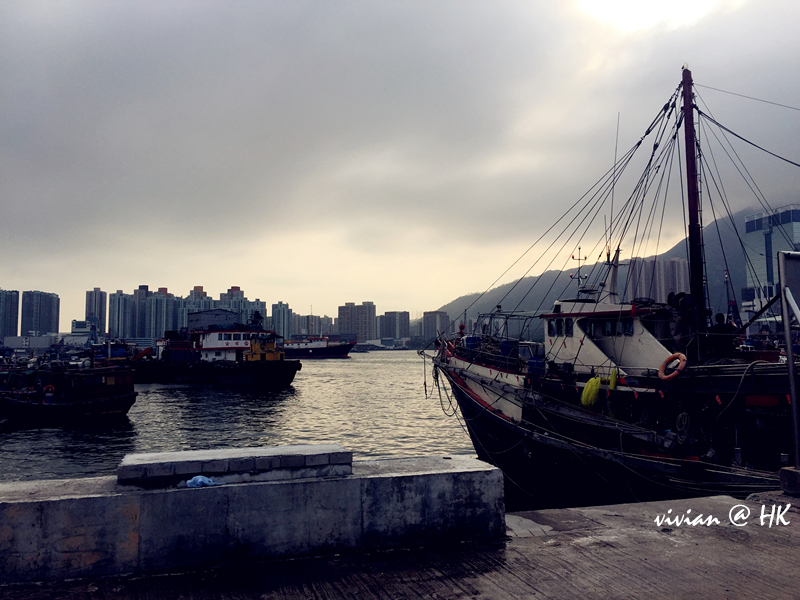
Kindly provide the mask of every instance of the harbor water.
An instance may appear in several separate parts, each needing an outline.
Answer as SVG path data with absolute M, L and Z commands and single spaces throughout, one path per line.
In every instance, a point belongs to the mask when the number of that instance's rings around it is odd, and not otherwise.
M 413 351 L 385 351 L 352 354 L 350 359 L 306 360 L 290 388 L 276 393 L 203 386 L 149 384 L 136 386 L 138 397 L 127 417 L 110 423 L 75 425 L 42 429 L 7 426 L 0 430 L 0 481 L 13 481 L 111 475 L 126 454 L 257 446 L 318 443 L 339 443 L 354 453 L 354 459 L 365 458 L 460 454 L 475 455 L 468 436 L 456 418 L 445 416 L 431 376 L 431 365 Z

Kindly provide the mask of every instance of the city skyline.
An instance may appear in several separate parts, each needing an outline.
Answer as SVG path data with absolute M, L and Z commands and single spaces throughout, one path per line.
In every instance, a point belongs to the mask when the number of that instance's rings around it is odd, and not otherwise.
M 385 3 L 334 2 L 166 3 L 151 0 L 57 3 L 32 1 L 0 3 L 0 18 L 7 26 L 0 41 L 0 67 L 4 75 L 0 161 L 3 213 L 0 227 L 0 286 L 14 290 L 51 290 L 61 297 L 62 329 L 83 311 L 86 290 L 132 290 L 144 280 L 184 294 L 199 282 L 215 292 L 235 284 L 261 298 L 332 316 L 343 299 L 364 298 L 387 310 L 427 311 L 491 285 L 560 215 L 561 209 L 581 197 L 624 151 L 635 144 L 679 82 L 684 63 L 693 71 L 698 106 L 737 134 L 778 155 L 799 163 L 795 133 L 800 125 L 800 85 L 785 57 L 800 56 L 800 4 L 775 0 L 681 0 L 668 4 L 607 0 L 477 2 Z M 749 147 L 740 153 L 772 207 L 791 203 L 800 184 L 796 168 L 763 166 L 772 159 Z M 669 247 L 684 235 L 681 209 L 666 209 L 659 243 Z M 725 181 L 733 212 L 753 197 Z M 517 279 L 532 263 L 523 260 L 496 284 Z

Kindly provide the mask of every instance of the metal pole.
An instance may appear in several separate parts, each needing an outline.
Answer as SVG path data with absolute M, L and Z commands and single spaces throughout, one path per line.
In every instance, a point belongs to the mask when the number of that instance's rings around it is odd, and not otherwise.
M 793 353 L 791 330 L 791 314 L 789 310 L 790 306 L 800 322 L 800 312 L 787 285 L 786 255 L 782 252 L 778 252 L 778 263 L 781 291 L 782 317 L 786 349 L 793 428 L 794 446 L 794 463 L 795 469 L 800 469 L 800 407 L 798 407 L 796 387 L 796 371 Z

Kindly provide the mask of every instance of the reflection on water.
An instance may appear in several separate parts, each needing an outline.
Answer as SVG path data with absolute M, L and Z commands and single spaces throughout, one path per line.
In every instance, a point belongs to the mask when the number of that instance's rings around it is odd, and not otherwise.
M 353 451 L 356 458 L 474 453 L 468 437 L 457 421 L 442 414 L 438 396 L 425 398 L 423 360 L 414 353 L 405 351 L 356 354 L 347 360 L 305 361 L 291 388 L 276 392 L 260 392 L 200 386 L 151 384 L 135 386 L 139 395 L 127 418 L 99 426 L 79 426 L 57 429 L 3 429 L 0 433 L 0 481 L 113 474 L 124 455 L 131 453 L 190 450 L 230 447 L 316 443 L 338 443 Z M 426 380 L 431 388 L 430 371 Z

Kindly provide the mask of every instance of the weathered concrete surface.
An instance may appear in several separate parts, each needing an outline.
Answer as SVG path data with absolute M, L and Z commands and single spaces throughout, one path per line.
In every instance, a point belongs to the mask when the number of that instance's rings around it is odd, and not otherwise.
M 125 484 L 146 486 L 177 483 L 197 475 L 212 477 L 223 482 L 267 481 L 283 479 L 293 479 L 347 475 L 351 474 L 352 452 L 337 444 L 319 444 L 237 448 L 176 452 L 148 453 L 127 455 L 117 469 L 118 482 Z
M 503 484 L 500 471 L 469 456 L 366 461 L 352 465 L 352 474 L 285 480 L 228 484 L 214 487 L 149 489 L 119 484 L 114 477 L 0 484 L 0 582 L 33 581 L 179 570 L 272 557 L 296 556 L 366 548 L 384 548 L 410 543 L 426 543 L 435 538 L 452 540 L 502 536 L 504 529 Z
M 722 497 L 651 503 L 527 512 L 508 515 L 509 537 L 505 542 L 478 542 L 350 553 L 335 556 L 232 565 L 223 569 L 172 576 L 83 581 L 35 586 L 0 587 L 0 595 L 9 600 L 45 600 L 66 598 L 138 600 L 187 599 L 222 600 L 379 599 L 416 598 L 511 600 L 526 598 L 578 598 L 585 600 L 624 598 L 671 600 L 678 598 L 702 598 L 708 600 L 743 598 L 797 599 L 800 595 L 797 560 L 800 556 L 800 515 L 793 498 L 776 494 L 760 494 L 755 502 Z M 654 523 L 659 515 L 686 515 L 689 509 L 692 515 L 715 516 L 720 524 L 679 526 Z M 760 523 L 762 505 L 767 516 L 773 504 L 785 507 L 788 501 L 793 507 L 781 515 L 790 524 Z M 744 504 L 750 513 L 740 528 L 730 523 L 729 515 L 741 512 Z

